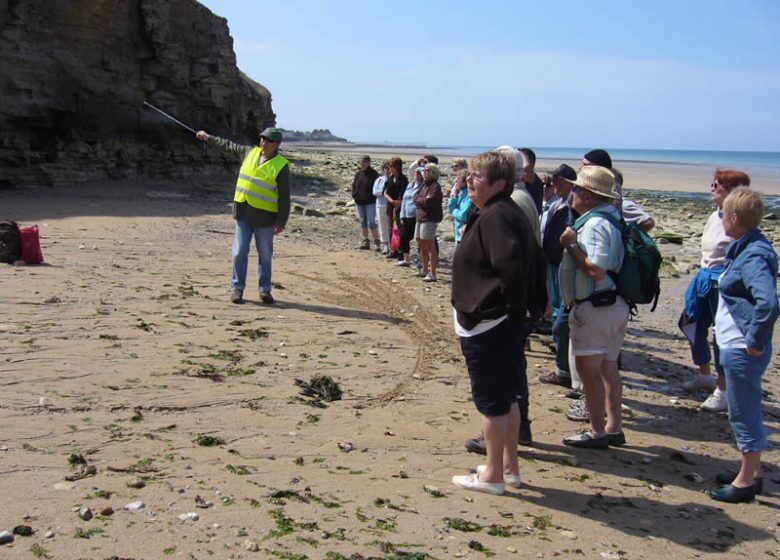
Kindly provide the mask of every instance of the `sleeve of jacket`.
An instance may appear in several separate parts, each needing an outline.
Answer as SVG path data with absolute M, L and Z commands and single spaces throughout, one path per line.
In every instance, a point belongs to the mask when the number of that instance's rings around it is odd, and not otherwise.
M 358 179 L 360 175 L 360 172 L 357 172 L 354 177 L 353 180 L 352 184 L 351 193 L 352 198 L 356 200 L 357 198 L 357 189 Z
M 527 311 L 528 271 L 527 263 L 528 259 L 526 248 L 528 244 L 523 242 L 522 236 L 516 234 L 516 225 L 511 223 L 510 218 L 505 215 L 492 216 L 487 223 L 483 224 L 483 242 L 490 265 L 498 277 L 501 293 L 504 299 L 509 317 L 516 320 L 524 319 Z M 528 240 L 532 234 L 527 232 Z
M 214 135 L 210 135 L 207 141 L 208 144 L 215 146 L 220 150 L 232 156 L 237 159 L 243 160 L 244 158 L 255 146 L 243 145 L 231 141 Z
M 286 165 L 279 173 L 277 180 L 278 196 L 279 194 L 278 205 L 278 210 L 276 218 L 275 225 L 284 228 L 289 217 L 290 209 L 291 177 L 289 165 Z
M 473 204 L 470 199 L 466 195 L 465 200 L 459 197 L 457 198 L 450 197 L 448 203 L 448 211 L 456 221 L 465 222 L 467 218 L 472 205 Z
M 769 263 L 765 255 L 750 254 L 741 268 L 742 281 L 754 300 L 753 315 L 744 335 L 748 346 L 757 350 L 764 350 L 770 341 L 771 328 L 779 314 L 776 281 Z

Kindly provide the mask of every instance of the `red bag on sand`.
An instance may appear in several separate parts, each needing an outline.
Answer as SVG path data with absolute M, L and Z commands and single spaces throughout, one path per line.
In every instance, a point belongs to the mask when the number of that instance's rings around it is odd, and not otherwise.
M 20 227 L 19 230 L 21 238 L 22 252 L 21 260 L 28 264 L 39 264 L 44 262 L 40 242 L 39 229 L 37 225 L 26 227 Z
M 400 233 L 397 224 L 394 224 L 392 230 L 390 243 L 390 247 L 391 251 L 397 252 L 400 248 Z

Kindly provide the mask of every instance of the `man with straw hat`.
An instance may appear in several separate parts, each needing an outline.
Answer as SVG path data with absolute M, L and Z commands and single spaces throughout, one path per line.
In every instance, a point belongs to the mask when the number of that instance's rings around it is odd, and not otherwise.
M 565 303 L 569 308 L 570 343 L 577 370 L 582 380 L 590 419 L 590 428 L 579 434 L 564 438 L 564 444 L 573 447 L 604 449 L 625 444 L 621 423 L 622 382 L 618 370 L 617 359 L 624 339 L 630 308 L 617 292 L 617 287 L 610 274 L 620 271 L 624 255 L 621 231 L 606 216 L 620 220 L 619 210 L 611 203 L 620 197 L 614 190 L 614 175 L 609 169 L 595 165 L 584 165 L 580 169 L 575 180 L 566 180 L 572 184 L 572 209 L 580 215 L 573 227 L 567 227 L 559 239 L 565 250 L 560 269 L 560 290 Z M 607 414 L 606 424 L 604 418 L 605 409 Z

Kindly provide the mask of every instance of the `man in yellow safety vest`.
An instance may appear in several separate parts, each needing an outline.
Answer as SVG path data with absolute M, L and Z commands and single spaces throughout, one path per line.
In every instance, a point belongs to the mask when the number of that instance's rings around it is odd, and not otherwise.
M 258 285 L 260 298 L 263 303 L 273 304 L 271 276 L 272 270 L 273 238 L 284 230 L 290 212 L 290 173 L 288 160 L 277 153 L 283 137 L 278 128 L 267 128 L 261 133 L 259 146 L 241 145 L 225 139 L 210 135 L 202 130 L 196 133 L 197 138 L 215 145 L 224 151 L 243 160 L 236 183 L 233 208 L 233 214 L 236 224 L 232 253 L 231 302 L 237 304 L 243 303 L 243 293 L 245 288 L 250 246 L 254 235 L 259 260 L 258 271 Z

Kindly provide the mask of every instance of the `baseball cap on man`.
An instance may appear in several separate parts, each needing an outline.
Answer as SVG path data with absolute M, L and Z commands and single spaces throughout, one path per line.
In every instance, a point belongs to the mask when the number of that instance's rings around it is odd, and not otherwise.
M 597 195 L 613 199 L 619 199 L 621 196 L 614 191 L 615 179 L 614 174 L 608 169 L 602 166 L 592 165 L 583 165 L 580 169 L 575 180 L 565 179 L 579 188 L 587 190 Z
M 260 137 L 270 141 L 278 143 L 282 141 L 282 133 L 280 129 L 271 127 L 265 129 L 261 132 Z
M 572 181 L 576 180 L 577 176 L 576 172 L 573 168 L 566 164 L 560 164 L 552 173 L 552 177 L 560 177 L 567 180 Z

